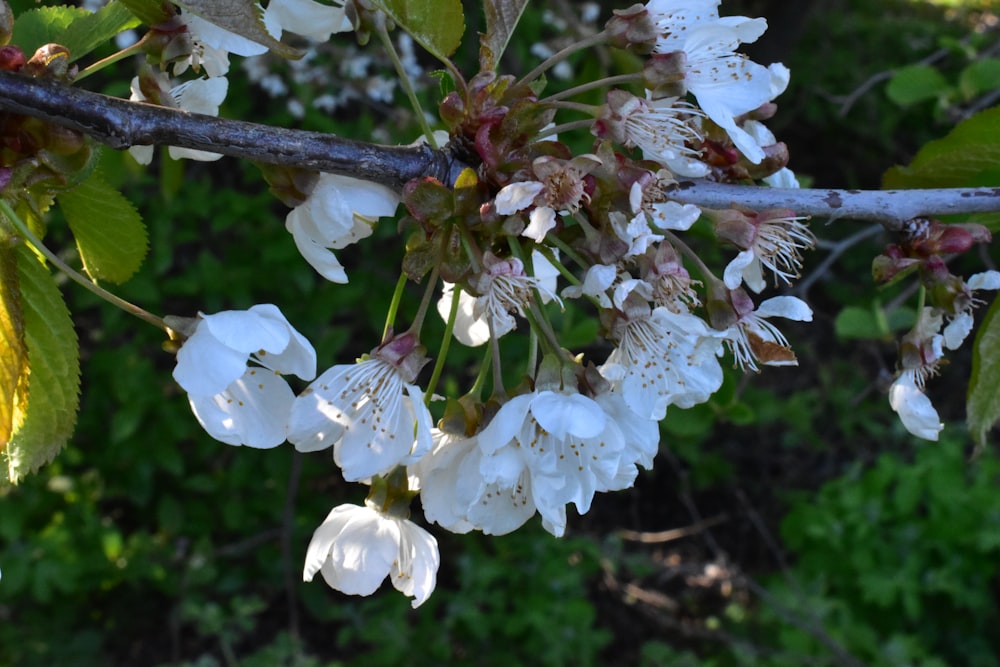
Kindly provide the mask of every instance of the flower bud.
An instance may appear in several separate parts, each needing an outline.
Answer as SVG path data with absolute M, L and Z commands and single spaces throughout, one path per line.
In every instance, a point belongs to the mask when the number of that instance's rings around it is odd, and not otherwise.
M 75 65 L 70 65 L 70 53 L 66 47 L 55 43 L 49 43 L 38 48 L 34 54 L 24 67 L 24 71 L 34 77 L 60 79 L 68 82 L 75 77 L 77 69 Z
M 609 44 L 615 47 L 623 49 L 630 49 L 639 54 L 646 54 L 653 50 L 658 35 L 658 31 L 656 26 L 645 6 L 641 4 L 636 4 L 624 10 L 614 10 L 612 18 L 606 23 L 605 30 Z
M 26 63 L 26 58 L 23 52 L 19 47 L 10 45 L 0 47 L 0 69 L 7 71 L 12 71 L 16 72 L 21 70 Z

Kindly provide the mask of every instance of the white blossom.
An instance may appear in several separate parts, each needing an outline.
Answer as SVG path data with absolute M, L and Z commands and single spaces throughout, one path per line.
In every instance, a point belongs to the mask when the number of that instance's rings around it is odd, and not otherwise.
M 330 587 L 347 594 L 367 596 L 375 592 L 387 576 L 396 589 L 413 599 L 412 608 L 417 608 L 427 600 L 434 590 L 440 559 L 437 542 L 432 535 L 409 520 L 384 513 L 366 503 L 365 507 L 348 504 L 335 507 L 314 533 L 307 550 L 303 574 L 304 581 L 310 582 L 318 571 Z
M 271 17 L 282 29 L 321 42 L 328 41 L 332 33 L 351 31 L 353 27 L 346 15 L 346 10 L 342 1 L 335 1 L 331 6 L 308 0 L 271 0 L 265 12 L 265 25 Z
M 923 392 L 922 383 L 919 374 L 912 370 L 902 372 L 890 387 L 889 396 L 890 406 L 898 415 L 905 428 L 912 434 L 923 439 L 936 441 L 944 426 L 930 400 Z
M 287 321 L 275 306 L 263 303 L 245 311 L 225 311 L 211 315 L 201 315 L 192 333 L 178 351 L 173 377 L 188 394 L 192 409 L 201 424 L 212 437 L 228 444 L 265 448 L 277 446 L 286 440 L 286 428 L 294 394 L 279 374 L 294 374 L 308 381 L 316 375 L 316 358 L 314 348 Z
M 352 364 L 335 365 L 319 376 L 294 402 L 290 415 L 288 439 L 300 452 L 311 452 L 333 446 L 334 461 L 341 468 L 346 481 L 358 481 L 386 473 L 396 466 L 412 464 L 431 448 L 431 416 L 423 400 L 423 391 L 412 382 L 424 359 L 415 363 L 408 361 L 417 351 L 412 334 L 405 334 L 375 349 L 371 358 Z
M 968 293 L 966 300 L 966 306 L 954 315 L 942 331 L 944 347 L 954 350 L 960 347 L 971 331 L 973 324 L 972 310 L 981 301 L 975 298 L 974 293 L 979 290 L 1000 290 L 1000 271 L 992 270 L 972 275 L 966 282 L 966 289 Z
M 293 209 L 286 217 L 286 229 L 291 232 L 297 248 L 310 265 L 327 280 L 338 283 L 348 283 L 346 272 L 331 250 L 343 248 L 370 235 L 379 217 L 394 216 L 400 198 L 389 188 L 372 182 L 323 172 L 306 201 Z
M 752 302 L 743 290 L 738 289 L 731 292 L 737 319 L 724 333 L 726 342 L 733 352 L 737 367 L 759 372 L 758 364 L 774 366 L 797 365 L 797 361 L 786 338 L 769 319 L 775 316 L 797 321 L 812 321 L 812 311 L 806 303 L 797 297 L 779 296 L 765 300 L 755 310 Z

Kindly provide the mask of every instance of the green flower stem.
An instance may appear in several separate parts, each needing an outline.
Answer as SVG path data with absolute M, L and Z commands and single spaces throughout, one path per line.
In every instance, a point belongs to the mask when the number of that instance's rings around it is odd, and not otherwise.
M 424 395 L 424 403 L 429 407 L 431 400 L 443 370 L 452 338 L 460 301 L 461 290 L 460 286 L 454 285 L 448 318 L 443 338 L 436 358 L 434 367 Z
M 483 388 L 486 383 L 486 378 L 492 366 L 492 351 L 488 346 L 482 361 L 475 381 L 472 388 L 464 395 L 479 403 Z
M 640 83 L 644 81 L 642 72 L 637 72 L 626 74 L 618 75 L 585 83 L 575 87 L 561 91 L 541 100 L 540 103 L 544 104 L 548 104 L 595 89 L 633 83 Z
M 423 322 L 429 307 L 431 299 L 438 282 L 439 272 L 438 267 L 434 267 L 429 276 L 427 284 L 419 307 L 410 330 L 418 334 L 422 328 Z
M 695 252 L 691 248 L 672 232 L 667 230 L 663 230 L 664 238 L 677 248 L 695 264 L 702 273 L 706 279 L 712 278 L 717 280 L 713 272 L 709 269 Z
M 536 135 L 535 139 L 540 140 L 550 136 L 556 135 L 560 133 L 572 131 L 579 129 L 589 129 L 595 122 L 591 119 L 584 119 L 553 126 L 542 130 Z
M 171 331 L 162 318 L 158 317 L 102 288 L 67 265 L 46 247 L 20 218 L 6 200 L 0 198 L 0 210 L 32 247 L 72 280 L 102 299 L 130 314 L 168 333 Z
M 392 331 L 395 320 L 404 292 L 407 279 L 406 274 L 401 274 L 397 282 L 388 311 L 382 337 L 382 342 L 386 341 Z
M 384 48 L 393 64 L 399 77 L 399 81 L 404 90 L 415 113 L 420 126 L 429 146 L 434 149 L 438 149 L 434 136 L 411 82 L 401 61 L 386 27 L 384 14 L 378 12 L 377 32 Z
M 494 330 L 492 318 L 487 318 L 487 322 L 489 330 L 490 336 L 488 343 L 489 351 L 491 355 L 493 368 L 493 381 L 494 389 L 492 398 L 502 403 L 507 395 L 503 382 L 501 370 L 502 366 L 500 353 L 499 342 L 494 334 Z
M 580 40 L 555 53 L 541 63 L 518 81 L 514 87 L 530 84 L 538 78 L 549 69 L 578 51 L 589 49 L 606 41 L 606 33 L 602 31 L 589 37 Z
M 73 81 L 77 82 L 129 56 L 142 52 L 146 42 L 152 33 L 148 32 L 142 38 L 132 45 L 94 63 L 93 63 L 77 74 Z

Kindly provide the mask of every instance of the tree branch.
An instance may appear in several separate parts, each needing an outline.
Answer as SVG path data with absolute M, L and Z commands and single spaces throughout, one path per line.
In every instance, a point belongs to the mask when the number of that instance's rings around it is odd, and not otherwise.
M 33 116 L 83 133 L 118 150 L 135 145 L 168 145 L 214 152 L 266 164 L 306 168 L 373 181 L 398 189 L 414 177 L 431 176 L 451 185 L 464 165 L 447 148 L 437 151 L 425 146 L 384 146 L 311 131 L 295 130 L 198 114 L 115 98 L 76 88 L 54 81 L 32 78 L 0 70 L 0 110 Z M 675 201 L 716 208 L 728 208 L 735 202 L 752 209 L 788 208 L 801 215 L 874 221 L 895 232 L 904 222 L 915 217 L 1000 211 L 1000 188 L 987 188 L 868 191 L 821 189 L 778 189 L 688 180 L 676 185 L 669 196 Z
M 447 151 L 435 151 L 427 146 L 382 146 L 323 133 L 289 129 L 192 113 L 149 104 L 129 101 L 71 87 L 56 81 L 32 78 L 0 70 L 0 109 L 42 119 L 80 132 L 115 149 L 124 149 L 137 145 L 167 145 L 208 151 L 268 164 L 303 168 L 339 174 L 380 183 L 398 189 L 414 177 L 432 176 L 452 184 L 461 168 Z

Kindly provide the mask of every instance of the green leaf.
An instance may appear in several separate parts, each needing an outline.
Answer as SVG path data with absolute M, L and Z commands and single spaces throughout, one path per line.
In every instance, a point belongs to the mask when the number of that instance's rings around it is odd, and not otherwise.
M 71 318 L 53 278 L 27 245 L 20 245 L 16 251 L 24 321 L 24 331 L 28 354 L 28 371 L 15 396 L 13 435 L 7 447 L 8 474 L 10 481 L 15 483 L 54 458 L 67 442 L 74 429 L 79 400 L 79 348 Z
M 128 8 L 130 12 L 140 19 L 142 23 L 152 26 L 167 20 L 176 13 L 170 5 L 157 0 L 120 0 L 122 5 Z
M 139 25 L 139 21 L 120 3 L 112 1 L 96 12 L 91 12 L 75 7 L 61 6 L 43 7 L 25 12 L 17 17 L 11 43 L 19 45 L 29 58 L 38 47 L 48 43 L 58 43 L 69 49 L 71 62 L 83 57 L 121 32 Z
M 946 137 L 927 143 L 908 166 L 897 166 L 890 169 L 883 175 L 883 187 L 887 189 L 951 187 L 991 187 L 1000 186 L 1000 107 L 993 107 L 977 114 L 958 124 Z
M 282 57 L 295 59 L 303 57 L 303 52 L 279 41 L 268 33 L 263 22 L 263 12 L 255 0 L 172 0 L 173 3 L 208 21 L 213 24 L 264 46 Z
M 1000 59 L 994 58 L 983 58 L 968 65 L 959 75 L 959 88 L 965 100 L 971 100 L 980 95 L 1000 88 Z
M 17 388 L 26 370 L 27 351 L 24 339 L 24 326 L 16 256 L 12 248 L 4 244 L 0 249 L 0 452 L 5 451 L 13 429 L 14 401 Z
M 58 43 L 61 36 L 72 22 L 85 16 L 90 13 L 80 8 L 65 6 L 49 6 L 26 11 L 17 16 L 10 43 L 19 46 L 28 58 L 40 47 L 48 43 Z
M 76 188 L 58 195 L 57 201 L 75 237 L 78 249 L 87 272 L 94 279 L 122 283 L 132 276 L 142 264 L 148 248 L 147 231 L 139 214 L 130 202 L 118 191 L 104 181 L 99 172 L 95 172 Z
M 913 65 L 897 70 L 887 85 L 886 93 L 890 100 L 900 106 L 906 106 L 931 99 L 935 99 L 950 92 L 951 87 L 947 80 L 936 68 L 925 65 Z
M 981 325 L 975 340 L 973 351 L 973 363 L 968 392 L 967 413 L 967 422 L 970 433 L 980 448 L 986 447 L 986 434 L 1000 418 L 1000 315 L 1000 299 L 995 299 Z
M 56 41 L 69 49 L 71 63 L 111 40 L 114 36 L 124 31 L 138 26 L 141 22 L 123 5 L 113 0 L 96 12 L 87 14 L 74 21 Z
M 380 7 L 393 21 L 407 32 L 425 49 L 440 60 L 445 60 L 458 48 L 465 30 L 464 15 L 461 0 L 374 0 L 374 4 Z
M 484 4 L 484 10 L 487 29 L 485 34 L 481 34 L 480 44 L 480 69 L 484 71 L 496 69 L 522 14 L 527 4 L 527 0 L 486 0 Z

